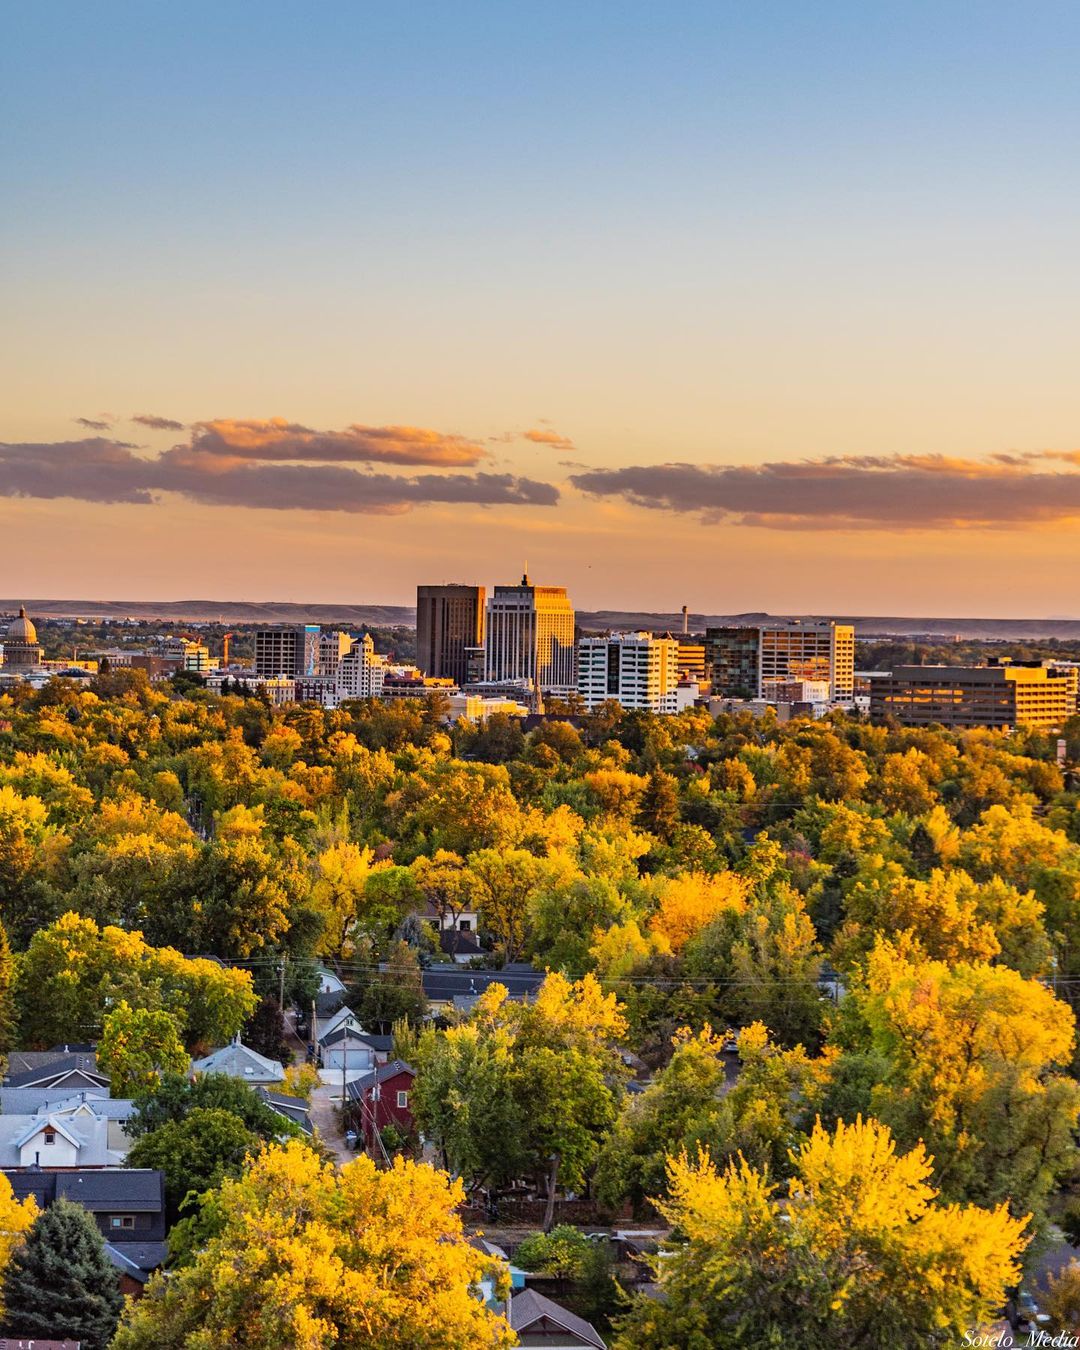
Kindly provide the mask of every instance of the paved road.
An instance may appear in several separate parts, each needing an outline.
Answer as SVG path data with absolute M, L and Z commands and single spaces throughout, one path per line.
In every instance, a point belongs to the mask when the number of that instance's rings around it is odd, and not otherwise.
M 340 1083 L 335 1086 L 321 1082 L 313 1091 L 310 1103 L 310 1118 L 322 1142 L 334 1156 L 339 1166 L 354 1156 L 346 1146 L 335 1099 L 340 1102 Z M 285 1023 L 290 1044 L 297 1062 L 303 1062 L 307 1052 L 307 1045 L 296 1033 L 294 1012 L 290 1010 L 285 1015 Z

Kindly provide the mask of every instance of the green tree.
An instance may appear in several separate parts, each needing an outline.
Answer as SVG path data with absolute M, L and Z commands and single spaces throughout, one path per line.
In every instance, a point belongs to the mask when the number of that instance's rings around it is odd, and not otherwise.
M 419 1024 L 426 1016 L 428 1004 L 424 992 L 420 967 L 415 953 L 407 943 L 399 941 L 392 948 L 384 969 L 375 972 L 364 982 L 356 1012 L 363 1026 L 387 1035 L 395 1022 L 403 1019 L 414 1025 Z
M 286 1039 L 286 1028 L 281 1008 L 275 997 L 267 995 L 260 1002 L 242 1033 L 243 1042 L 258 1053 L 286 1065 L 291 1062 L 292 1054 Z
M 134 1094 L 135 1112 L 126 1125 L 127 1133 L 135 1139 L 160 1128 L 168 1122 L 183 1122 L 194 1110 L 226 1111 L 239 1119 L 248 1131 L 267 1141 L 298 1132 L 298 1128 L 267 1106 L 251 1086 L 224 1073 L 195 1074 L 193 1081 L 180 1074 L 165 1075 L 155 1087 Z
M 4 1275 L 5 1328 L 9 1334 L 46 1338 L 68 1338 L 79 1341 L 88 1350 L 106 1350 L 114 1334 L 123 1303 L 117 1272 L 105 1252 L 103 1239 L 91 1215 L 80 1206 L 60 1197 L 34 1221 L 23 1245 L 14 1252 Z
M 164 1173 L 166 1206 L 170 1225 L 178 1219 L 186 1196 L 199 1194 L 219 1185 L 225 1177 L 239 1175 L 247 1157 L 258 1152 L 263 1141 L 245 1125 L 239 1116 L 226 1109 L 195 1107 L 180 1120 L 170 1120 L 136 1139 L 128 1153 L 126 1166 L 159 1169 Z
M 114 1010 L 106 1015 L 97 1053 L 98 1066 L 109 1076 L 113 1094 L 118 1097 L 128 1096 L 139 1090 L 152 1089 L 167 1074 L 184 1072 L 189 1062 L 189 1057 L 180 1039 L 174 1017 L 166 1012 L 131 1008 L 123 999 Z

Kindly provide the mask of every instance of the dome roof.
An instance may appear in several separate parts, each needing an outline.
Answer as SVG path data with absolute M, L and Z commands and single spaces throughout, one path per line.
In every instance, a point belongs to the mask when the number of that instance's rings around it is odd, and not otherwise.
M 18 617 L 7 627 L 6 640 L 10 642 L 21 642 L 33 644 L 37 644 L 37 634 L 35 626 L 26 613 L 25 607 L 21 605 Z

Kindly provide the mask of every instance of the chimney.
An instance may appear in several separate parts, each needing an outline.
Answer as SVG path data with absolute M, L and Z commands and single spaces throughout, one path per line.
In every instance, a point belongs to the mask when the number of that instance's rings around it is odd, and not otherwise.
M 688 606 L 684 604 L 682 607 L 682 631 L 683 635 L 687 635 L 689 632 L 689 615 Z

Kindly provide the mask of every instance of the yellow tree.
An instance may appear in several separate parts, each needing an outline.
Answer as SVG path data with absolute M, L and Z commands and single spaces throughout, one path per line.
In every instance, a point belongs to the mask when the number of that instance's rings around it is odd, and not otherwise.
M 1075 1165 L 1073 1134 L 1080 1111 L 1080 1086 L 1064 1072 L 1072 1059 L 1075 1023 L 1071 1010 L 1046 987 L 1008 968 L 977 962 L 948 965 L 880 939 L 867 960 L 865 979 L 852 987 L 852 1005 L 868 1031 L 868 1046 L 887 1066 L 869 1101 L 874 1114 L 891 1125 L 903 1143 L 924 1140 L 934 1158 L 936 1183 L 949 1198 L 991 1203 L 1007 1199 L 1014 1213 L 1040 1212 L 1056 1181 Z
M 727 871 L 714 875 L 693 872 L 672 878 L 665 878 L 660 882 L 657 906 L 649 924 L 650 930 L 665 940 L 673 952 L 679 953 L 689 940 L 724 912 L 745 913 L 750 886 L 746 878 Z
M 803 1147 L 791 1155 L 795 1172 L 786 1206 L 779 1206 L 767 1172 L 752 1168 L 741 1158 L 720 1172 L 709 1156 L 669 1160 L 669 1197 L 655 1202 L 683 1240 L 657 1266 L 662 1300 L 641 1298 L 625 1321 L 616 1344 L 619 1350 L 669 1350 L 673 1347 L 724 1346 L 734 1350 L 797 1344 L 801 1350 L 828 1350 L 854 1344 L 896 1350 L 952 1344 L 1002 1305 L 1005 1287 L 1017 1281 L 1026 1220 L 1011 1217 L 1003 1205 L 993 1209 L 941 1204 L 929 1180 L 932 1166 L 921 1146 L 899 1155 L 889 1130 L 875 1120 L 860 1120 L 827 1133 L 819 1124 Z
M 249 1350 L 325 1350 L 388 1350 L 405 1345 L 417 1350 L 495 1350 L 517 1343 L 505 1319 L 494 1314 L 474 1292 L 483 1279 L 495 1277 L 491 1261 L 467 1242 L 457 1209 L 463 1198 L 462 1185 L 427 1165 L 396 1159 L 390 1170 L 380 1172 L 368 1157 L 359 1157 L 338 1172 L 297 1141 L 262 1152 L 241 1179 L 226 1181 L 212 1204 L 216 1232 L 188 1266 L 151 1282 L 142 1301 L 129 1304 L 112 1350 L 211 1350 L 241 1343 Z
M 15 1250 L 21 1245 L 24 1236 L 32 1225 L 39 1211 L 33 1196 L 29 1196 L 23 1201 L 16 1200 L 10 1183 L 6 1176 L 0 1173 L 0 1283 Z M 5 1309 L 0 1301 L 0 1319 Z
M 353 929 L 361 913 L 368 877 L 381 866 L 385 868 L 388 864 L 373 864 L 373 850 L 348 842 L 339 842 L 330 845 L 319 854 L 315 864 L 315 878 L 310 898 L 323 923 L 323 944 L 328 955 L 339 956 L 346 952 Z

